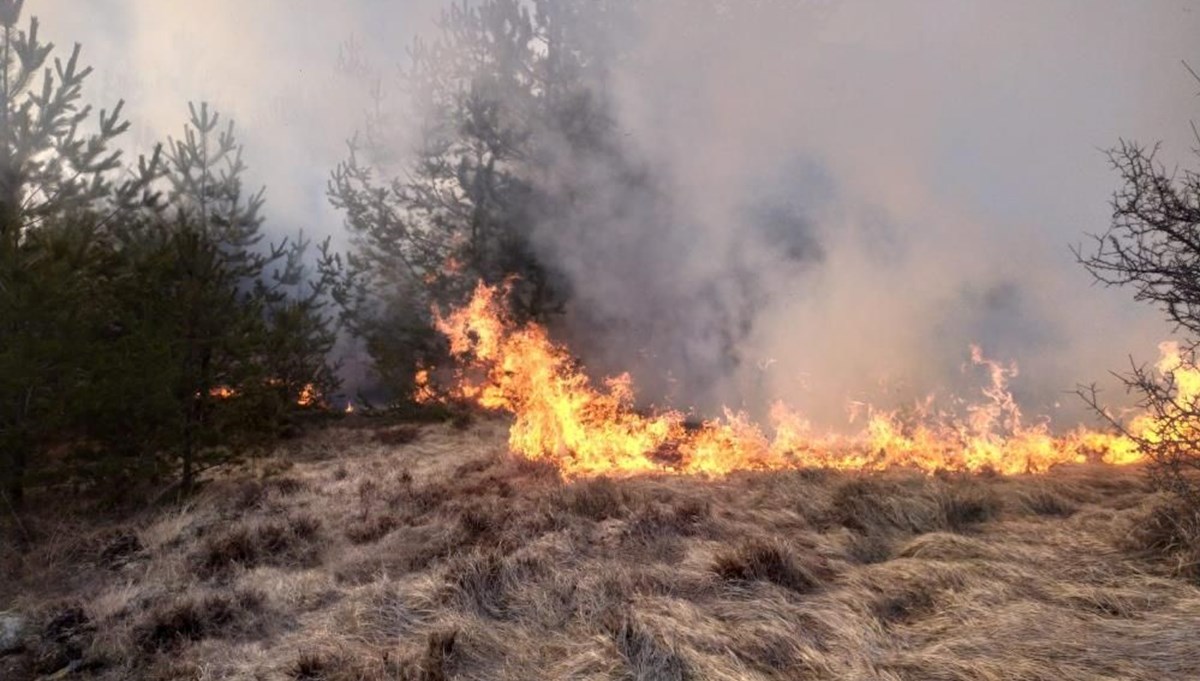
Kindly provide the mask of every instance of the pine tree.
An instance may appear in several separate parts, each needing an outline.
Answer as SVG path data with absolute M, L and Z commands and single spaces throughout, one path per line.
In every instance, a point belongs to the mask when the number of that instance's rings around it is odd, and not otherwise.
M 80 45 L 76 45 L 65 63 L 56 57 L 48 67 L 55 46 L 40 41 L 38 20 L 32 17 L 26 29 L 19 29 L 23 0 L 0 0 L 0 213 L 0 458 L 0 475 L 9 504 L 20 504 L 34 454 L 69 418 L 72 392 L 82 383 L 81 348 L 86 346 L 87 317 L 97 311 L 85 304 L 97 257 L 106 249 L 102 231 L 107 220 L 121 210 L 153 204 L 152 182 L 158 161 L 142 161 L 139 172 L 119 180 L 120 152 L 111 150 L 112 142 L 129 127 L 120 117 L 122 104 L 99 113 L 97 129 L 89 134 L 81 130 L 91 118 L 91 108 L 80 104 L 82 85 L 92 70 L 79 65 Z
M 308 278 L 304 260 L 310 242 L 301 236 L 275 244 L 264 243 L 263 226 L 264 189 L 248 194 L 244 188 L 245 165 L 232 121 L 221 127 L 219 114 L 204 104 L 190 107 L 191 116 L 182 139 L 170 141 L 166 159 L 171 218 L 158 227 L 163 254 L 149 257 L 160 265 L 155 273 L 144 275 L 156 282 L 164 302 L 160 320 L 167 320 L 170 352 L 178 367 L 174 394 L 181 412 L 177 446 L 181 489 L 189 492 L 200 469 L 229 460 L 239 449 L 270 440 L 286 414 L 297 406 L 312 406 L 335 391 L 339 382 L 327 356 L 337 336 L 332 317 L 323 312 L 339 263 L 323 243 L 315 277 Z
M 430 306 L 460 305 L 478 282 L 514 281 L 513 310 L 515 318 L 543 320 L 561 311 L 568 292 L 563 279 L 534 245 L 535 228 L 567 228 L 577 200 L 590 190 L 583 175 L 557 171 L 590 158 L 618 166 L 622 163 L 606 101 L 597 96 L 611 47 L 590 37 L 589 20 L 608 17 L 616 3 L 569 0 L 482 0 L 453 4 L 443 16 L 437 39 L 415 42 L 403 84 L 423 122 L 415 159 L 403 173 L 388 173 L 389 145 L 379 138 L 378 106 L 362 140 L 352 140 L 349 157 L 331 176 L 328 193 L 333 204 L 343 212 L 355 246 L 349 262 L 359 278 L 350 316 L 372 355 L 383 381 L 403 394 L 414 363 L 437 359 L 435 340 L 428 332 Z

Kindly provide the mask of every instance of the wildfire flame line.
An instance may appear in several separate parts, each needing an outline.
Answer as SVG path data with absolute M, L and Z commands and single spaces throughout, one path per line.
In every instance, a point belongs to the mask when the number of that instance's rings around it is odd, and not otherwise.
M 426 369 L 418 371 L 416 399 L 424 402 L 444 397 L 473 402 L 487 409 L 509 412 L 514 416 L 509 438 L 510 449 L 531 459 L 552 461 L 566 477 L 671 472 L 689 474 L 724 475 L 736 470 L 805 467 L 870 470 L 901 466 L 924 470 L 995 471 L 1004 474 L 1042 472 L 1058 464 L 1096 460 L 1114 464 L 1132 464 L 1142 459 L 1134 438 L 1081 428 L 1065 435 L 1053 436 L 1046 422 L 1027 425 L 1007 385 L 1018 369 L 986 359 L 978 347 L 971 347 L 973 363 L 986 369 L 991 380 L 982 402 L 969 406 L 966 419 L 935 418 L 924 412 L 915 419 L 901 419 L 896 412 L 869 409 L 865 428 L 856 435 L 816 434 L 804 418 L 779 402 L 771 408 L 771 438 L 744 413 L 725 410 L 725 416 L 690 428 L 683 413 L 673 410 L 648 415 L 636 411 L 629 374 L 608 378 L 600 386 L 591 382 L 564 347 L 553 342 L 541 325 L 516 325 L 506 311 L 507 289 L 480 284 L 468 304 L 443 316 L 435 311 L 437 328 L 449 341 L 451 351 L 460 364 L 452 386 L 436 391 Z M 1164 345 L 1160 371 L 1174 372 L 1181 391 L 1200 396 L 1200 372 L 1185 367 L 1175 346 Z M 1154 437 L 1156 424 L 1145 416 L 1129 426 L 1136 439 Z

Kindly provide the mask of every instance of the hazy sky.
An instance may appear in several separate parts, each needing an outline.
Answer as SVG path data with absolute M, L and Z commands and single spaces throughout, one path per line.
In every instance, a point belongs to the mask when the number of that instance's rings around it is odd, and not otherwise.
M 696 403 L 751 402 L 763 395 L 783 396 L 819 411 L 886 379 L 924 385 L 959 371 L 969 342 L 981 342 L 989 353 L 1022 363 L 1022 386 L 1045 405 L 1079 382 L 1100 379 L 1132 354 L 1149 360 L 1167 329 L 1158 314 L 1131 302 L 1129 292 L 1094 288 L 1067 248 L 1106 226 L 1115 179 L 1101 151 L 1123 138 L 1163 142 L 1167 162 L 1187 160 L 1190 117 L 1200 118 L 1199 88 L 1180 63 L 1200 64 L 1200 1 L 1072 1 L 728 2 L 724 11 L 701 11 L 689 0 L 648 1 L 611 86 L 629 148 L 664 171 L 687 237 L 663 254 L 662 278 L 604 276 L 654 225 L 613 223 L 610 253 L 578 253 L 572 272 L 598 292 L 585 302 L 637 329 L 665 318 L 651 290 L 704 285 L 721 299 L 735 249 L 738 267 L 761 271 L 767 292 L 749 312 L 738 342 L 741 365 L 690 396 Z M 362 88 L 336 72 L 338 45 L 354 36 L 381 68 L 401 62 L 414 33 L 428 32 L 441 4 L 435 0 L 28 0 L 27 10 L 42 16 L 44 34 L 64 48 L 82 41 L 85 61 L 97 67 L 88 96 L 99 106 L 124 96 L 140 147 L 181 129 L 188 100 L 206 99 L 238 121 L 254 177 L 268 186 L 268 213 L 279 226 L 340 235 L 340 220 L 324 199 L 324 181 L 361 117 Z M 762 226 L 746 213 L 747 204 L 778 206 L 822 246 L 820 267 L 791 269 L 778 261 L 778 241 L 749 235 Z M 668 327 L 639 374 L 681 372 L 721 351 L 704 314 L 696 328 Z M 597 363 L 614 368 L 635 354 L 629 335 L 615 334 L 592 347 Z

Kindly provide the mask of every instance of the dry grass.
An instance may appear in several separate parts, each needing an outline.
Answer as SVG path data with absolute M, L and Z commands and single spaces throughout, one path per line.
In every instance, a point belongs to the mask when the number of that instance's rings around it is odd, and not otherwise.
M 811 471 L 746 473 L 715 481 L 666 477 L 562 483 L 551 468 L 506 456 L 504 423 L 477 419 L 472 425 L 331 429 L 288 444 L 277 455 L 213 483 L 190 505 L 107 523 L 28 518 L 25 540 L 0 547 L 0 608 L 29 614 L 35 625 L 24 652 L 0 658 L 0 679 L 26 679 L 70 669 L 75 679 L 255 679 L 339 681 L 477 679 L 980 679 L 1199 679 L 1200 593 L 1193 523 L 1146 489 L 1137 471 L 1086 466 L 1039 477 L 923 476 L 904 472 L 864 475 Z

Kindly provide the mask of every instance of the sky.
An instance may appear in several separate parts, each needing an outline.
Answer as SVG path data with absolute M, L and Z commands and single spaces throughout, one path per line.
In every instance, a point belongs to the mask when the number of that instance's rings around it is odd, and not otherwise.
M 1042 412 L 1082 417 L 1066 391 L 1128 365 L 1129 357 L 1150 361 L 1169 330 L 1159 313 L 1132 302 L 1130 292 L 1094 286 L 1069 249 L 1107 226 L 1116 179 L 1102 152 L 1122 138 L 1163 143 L 1164 162 L 1189 163 L 1191 118 L 1200 118 L 1200 88 L 1180 62 L 1200 63 L 1200 1 L 1142 2 L 1105 0 L 848 2 L 767 0 L 704 3 L 661 0 L 644 3 L 636 25 L 619 38 L 629 52 L 614 71 L 610 91 L 629 151 L 661 171 L 673 208 L 668 229 L 651 214 L 616 214 L 613 196 L 597 195 L 596 215 L 608 215 L 600 245 L 544 234 L 545 245 L 589 291 L 575 305 L 596 324 L 575 327 L 581 353 L 603 371 L 631 370 L 650 397 L 711 410 L 722 403 L 759 410 L 767 399 L 783 398 L 831 421 L 853 400 L 903 385 L 905 395 L 957 383 L 972 342 L 996 358 L 1021 364 L 1015 390 Z M 339 47 L 354 39 L 371 62 L 385 71 L 401 63 L 414 36 L 429 34 L 442 4 L 439 0 L 88 0 L 28 0 L 26 11 L 41 17 L 43 34 L 65 50 L 74 41 L 84 44 L 83 60 L 96 68 L 86 96 L 99 107 L 124 97 L 132 147 L 142 149 L 182 129 L 189 100 L 206 100 L 237 121 L 253 180 L 266 185 L 272 228 L 344 239 L 340 218 L 325 199 L 325 182 L 367 106 L 363 85 L 338 70 Z

